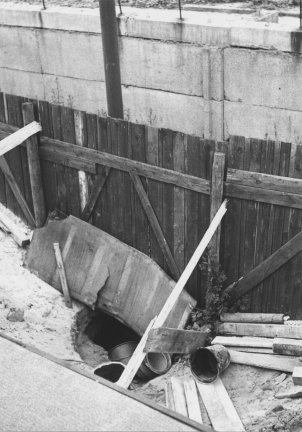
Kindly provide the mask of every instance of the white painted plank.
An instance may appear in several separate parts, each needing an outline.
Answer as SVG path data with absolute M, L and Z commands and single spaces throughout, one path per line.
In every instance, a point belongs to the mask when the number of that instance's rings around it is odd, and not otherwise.
M 198 397 L 196 385 L 194 380 L 193 379 L 189 379 L 183 382 L 183 383 L 186 401 L 187 405 L 187 409 L 189 418 L 196 421 L 200 423 L 203 423 Z
M 171 383 L 173 395 L 175 410 L 178 413 L 183 415 L 187 417 L 188 415 L 187 405 L 185 395 L 184 389 L 183 385 L 182 380 L 176 377 L 171 377 Z
M 31 123 L 18 130 L 12 134 L 0 141 L 0 156 L 4 155 L 6 153 L 19 145 L 34 134 L 42 130 L 41 125 L 35 121 Z
M 212 384 L 206 384 L 196 381 L 197 386 L 211 421 L 213 426 L 217 432 L 244 432 L 245 430 L 243 425 L 224 386 L 219 376 Z

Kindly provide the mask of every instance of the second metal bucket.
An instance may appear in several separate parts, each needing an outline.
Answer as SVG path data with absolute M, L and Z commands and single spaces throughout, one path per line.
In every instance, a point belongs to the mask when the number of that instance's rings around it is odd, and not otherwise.
M 220 345 L 212 345 L 214 346 L 204 347 L 200 348 L 191 353 L 189 361 L 191 370 L 194 376 L 200 381 L 204 383 L 211 383 L 229 366 L 230 362 L 230 355 L 228 351 L 224 346 Z

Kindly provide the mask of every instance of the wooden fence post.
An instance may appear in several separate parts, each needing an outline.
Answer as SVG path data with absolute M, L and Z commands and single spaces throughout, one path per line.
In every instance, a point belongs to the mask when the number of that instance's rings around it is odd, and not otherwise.
M 36 135 L 32 135 L 26 142 L 26 146 L 28 159 L 30 182 L 31 186 L 35 220 L 36 227 L 40 227 L 44 224 L 46 217 L 45 204 L 42 183 L 41 169 L 39 155 L 38 140 Z M 35 120 L 34 115 L 33 104 L 29 102 L 22 104 L 23 117 L 24 125 L 28 124 Z
M 222 202 L 223 198 L 224 177 L 225 171 L 225 153 L 215 152 L 213 161 L 212 170 L 211 186 L 210 205 L 210 220 L 212 220 L 219 208 Z M 214 264 L 219 264 L 220 246 L 220 239 L 221 227 L 219 226 L 214 235 L 209 245 L 209 257 L 210 261 Z

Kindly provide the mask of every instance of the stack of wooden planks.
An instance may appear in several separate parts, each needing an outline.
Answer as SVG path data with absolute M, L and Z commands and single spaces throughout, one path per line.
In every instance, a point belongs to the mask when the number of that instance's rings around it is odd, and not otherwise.
M 221 315 L 221 322 L 217 324 L 216 329 L 217 336 L 213 339 L 212 344 L 220 344 L 230 349 L 231 362 L 286 372 L 293 372 L 294 368 L 301 365 L 299 357 L 302 356 L 302 326 L 300 322 L 290 321 L 282 314 L 252 313 L 237 313 L 231 314 L 226 313 Z
M 220 378 L 217 378 L 214 383 L 205 384 L 191 378 L 182 378 L 173 376 L 167 381 L 166 390 L 166 406 L 173 411 L 188 417 L 206 426 L 212 426 L 218 432 L 245 432 L 244 427 L 228 394 Z

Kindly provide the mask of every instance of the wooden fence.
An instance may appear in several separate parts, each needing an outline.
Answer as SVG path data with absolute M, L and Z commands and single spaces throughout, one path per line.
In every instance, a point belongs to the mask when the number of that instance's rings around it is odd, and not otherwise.
M 292 317 L 302 318 L 301 276 L 302 270 L 299 238 L 294 256 L 290 244 L 279 252 L 279 248 L 301 231 L 302 192 L 302 146 L 293 144 L 231 137 L 229 141 L 220 143 L 161 129 L 156 129 L 123 121 L 100 117 L 34 100 L 42 127 L 40 150 L 45 197 L 48 211 L 57 209 L 63 213 L 88 219 L 91 223 L 150 256 L 175 279 L 184 268 L 209 224 L 211 216 L 223 196 L 229 198 L 228 211 L 222 225 L 221 235 L 216 236 L 212 247 L 220 249 L 220 261 L 230 284 L 260 265 L 250 278 L 243 278 L 238 287 L 245 293 L 252 279 L 259 280 L 257 287 L 244 296 L 242 304 L 248 311 L 279 312 L 290 313 Z M 23 98 L 0 94 L 0 139 L 22 126 L 22 106 Z M 6 158 L 31 209 L 32 207 L 27 163 L 23 147 L 10 151 Z M 201 270 L 197 268 L 191 278 L 188 291 L 198 300 L 200 306 L 204 305 L 205 287 Z M 23 213 L 0 172 L 0 200 L 22 218 Z M 87 180 L 89 196 L 83 212 L 83 191 L 79 185 Z M 274 256 L 266 261 L 275 252 Z

